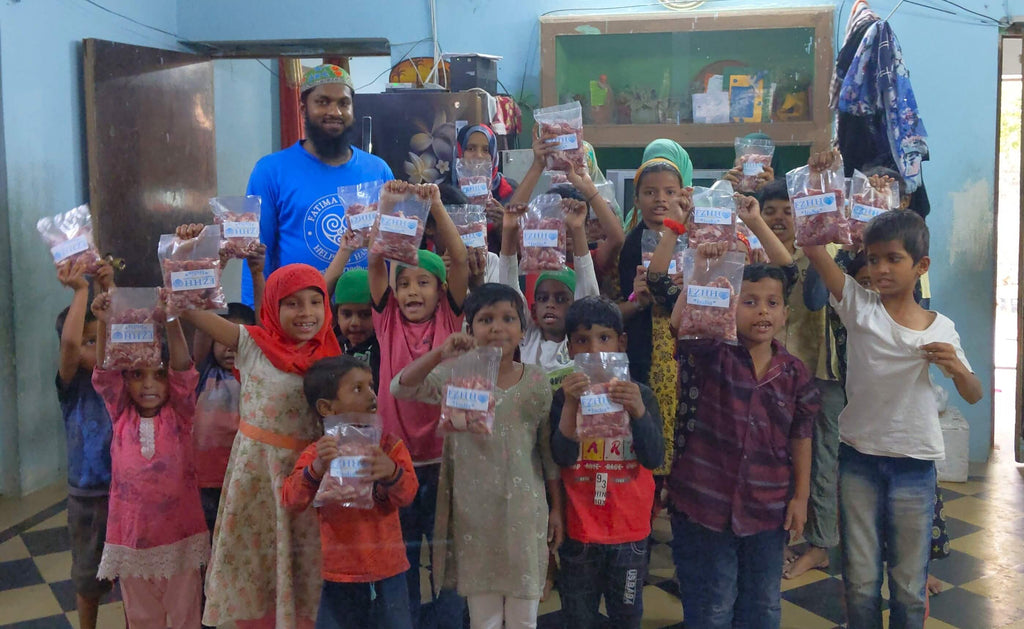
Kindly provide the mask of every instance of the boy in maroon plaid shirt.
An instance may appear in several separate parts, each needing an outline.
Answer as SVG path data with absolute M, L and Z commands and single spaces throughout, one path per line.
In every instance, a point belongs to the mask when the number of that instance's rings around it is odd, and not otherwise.
M 800 536 L 806 520 L 810 478 L 812 420 L 820 412 L 820 397 L 812 377 L 800 360 L 789 354 L 773 337 L 785 322 L 786 275 L 779 267 L 760 264 L 745 266 L 736 317 L 739 345 L 708 340 L 680 341 L 678 353 L 695 357 L 699 400 L 695 425 L 682 453 L 677 453 L 667 485 L 672 513 L 673 549 L 687 629 L 716 629 L 736 626 L 778 628 L 781 620 L 780 589 L 784 548 L 790 535 Z

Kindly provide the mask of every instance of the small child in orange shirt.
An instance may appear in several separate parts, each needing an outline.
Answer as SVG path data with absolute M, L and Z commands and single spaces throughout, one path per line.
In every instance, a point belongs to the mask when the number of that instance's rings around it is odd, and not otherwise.
M 408 629 L 412 627 L 405 573 L 409 570 L 398 510 L 411 503 L 418 488 L 418 482 L 408 450 L 403 441 L 385 433 L 375 454 L 366 466 L 367 477 L 373 480 L 374 507 L 370 509 L 346 508 L 336 504 L 327 504 L 318 508 L 321 534 L 323 585 L 316 627 L 362 627 L 382 629 Z M 376 413 L 377 405 L 372 374 L 369 365 L 351 356 L 344 355 L 320 360 L 312 365 L 304 376 L 303 390 L 311 407 L 321 418 L 346 413 Z M 326 435 L 303 451 L 280 491 L 284 508 L 300 511 L 311 505 L 331 461 L 339 456 L 337 438 Z

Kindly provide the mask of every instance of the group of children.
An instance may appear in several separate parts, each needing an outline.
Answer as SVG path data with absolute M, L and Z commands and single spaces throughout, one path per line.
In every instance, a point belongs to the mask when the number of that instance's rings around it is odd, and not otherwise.
M 923 626 L 936 460 L 943 453 L 928 367 L 936 364 L 971 404 L 982 397 L 951 320 L 919 306 L 913 291 L 929 265 L 927 226 L 912 210 L 887 211 L 867 225 L 862 255 L 871 290 L 845 274 L 826 247 L 795 248 L 790 202 L 768 175 L 754 196 L 736 195 L 737 212 L 769 260 L 745 265 L 735 314 L 738 342 L 677 338 L 681 276 L 668 270 L 693 205 L 689 161 L 680 147 L 666 140 L 650 148 L 635 178 L 635 210 L 627 230 L 585 172 L 572 172 L 551 191 L 564 198 L 571 267 L 536 276 L 528 308 L 518 266 L 519 202 L 527 202 L 556 143 L 534 133 L 534 166 L 511 196 L 492 222 L 501 239 L 496 263 L 468 252 L 441 199 L 459 194 L 427 183 L 418 186 L 431 197 L 429 240 L 412 267 L 369 254 L 367 270 L 343 271 L 356 242 L 343 235 L 336 258 L 323 274 L 305 264 L 277 268 L 256 291 L 256 312 L 233 304 L 226 315 L 193 309 L 166 323 L 166 367 L 115 372 L 96 367 L 106 345 L 113 271 L 103 265 L 90 286 L 81 264 L 58 272 L 75 297 L 58 323 L 62 352 L 57 384 L 68 433 L 73 570 L 82 627 L 94 626 L 97 601 L 118 578 L 131 628 L 216 626 L 232 620 L 239 627 L 462 627 L 466 613 L 473 628 L 535 627 L 539 603 L 556 577 L 565 627 L 599 627 L 602 597 L 613 627 L 640 627 L 652 519 L 667 499 L 674 537 L 672 546 L 687 628 L 780 626 L 780 579 L 802 559 L 786 557 L 787 543 L 805 534 L 816 549 L 841 543 L 849 626 L 881 627 L 882 566 L 888 565 L 892 627 Z M 311 504 L 340 451 L 337 438 L 324 434 L 324 419 L 346 414 L 379 415 L 383 436 L 362 470 L 373 483 L 373 509 Z M 443 394 L 456 358 L 478 347 L 500 348 L 491 435 L 437 431 Z M 630 377 L 611 381 L 606 395 L 629 416 L 629 437 L 580 439 L 576 430 L 582 399 L 592 382 L 572 362 L 579 354 L 628 354 Z M 845 332 L 844 357 L 830 338 L 826 300 Z M 468 150 L 496 150 L 478 129 L 459 138 Z M 640 248 L 645 229 L 661 234 L 646 267 Z M 421 601 L 421 562 L 429 563 L 429 606 Z M 700 245 L 700 260 L 726 255 L 724 246 Z M 264 277 L 258 250 L 247 260 L 258 285 Z M 181 322 L 197 329 L 191 356 Z M 195 235 L 199 226 L 181 226 L 179 236 Z

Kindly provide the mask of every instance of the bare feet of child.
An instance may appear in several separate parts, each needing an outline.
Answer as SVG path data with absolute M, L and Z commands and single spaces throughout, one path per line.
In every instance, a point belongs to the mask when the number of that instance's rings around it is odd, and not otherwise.
M 801 555 L 786 566 L 783 572 L 783 577 L 787 579 L 793 579 L 813 569 L 823 569 L 829 567 L 829 557 L 826 549 L 816 547 L 812 545 Z
M 784 566 L 787 566 L 796 560 L 800 555 L 793 547 L 787 545 L 784 550 Z
M 929 594 L 934 596 L 942 592 L 943 588 L 942 582 L 937 578 L 930 574 L 929 574 L 927 579 L 926 586 Z

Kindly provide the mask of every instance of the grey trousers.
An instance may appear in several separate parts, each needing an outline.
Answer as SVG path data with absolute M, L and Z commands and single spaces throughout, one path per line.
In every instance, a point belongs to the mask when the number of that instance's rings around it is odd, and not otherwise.
M 807 524 L 805 528 L 805 538 L 813 546 L 827 549 L 837 546 L 839 542 L 838 513 L 838 487 L 839 415 L 846 403 L 845 391 L 839 382 L 816 379 L 815 382 L 821 392 L 822 410 L 815 422 L 812 444 L 811 481 Z

